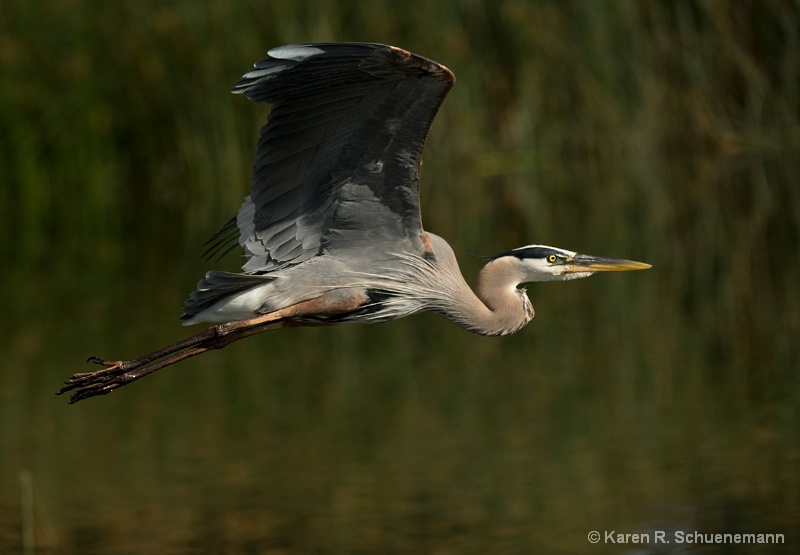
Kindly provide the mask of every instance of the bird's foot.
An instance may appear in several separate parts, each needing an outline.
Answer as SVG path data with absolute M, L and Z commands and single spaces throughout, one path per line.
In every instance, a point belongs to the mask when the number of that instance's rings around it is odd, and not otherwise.
M 244 320 L 214 326 L 186 339 L 133 359 L 112 361 L 93 356 L 86 361 L 104 367 L 93 372 L 76 373 L 69 378 L 57 394 L 73 391 L 70 397 L 70 404 L 92 397 L 108 394 L 117 389 L 163 368 L 203 353 L 211 349 L 220 349 L 232 342 L 265 331 L 293 325 L 310 325 L 294 322 L 291 318 L 304 314 L 298 307 L 311 308 L 305 312 L 312 315 L 319 301 L 313 299 L 286 309 Z
M 57 394 L 59 395 L 77 389 L 70 397 L 70 404 L 91 397 L 108 394 L 129 381 L 124 379 L 125 373 L 128 369 L 128 361 L 110 361 L 100 357 L 93 356 L 86 360 L 104 367 L 92 372 L 75 373 L 71 376 Z

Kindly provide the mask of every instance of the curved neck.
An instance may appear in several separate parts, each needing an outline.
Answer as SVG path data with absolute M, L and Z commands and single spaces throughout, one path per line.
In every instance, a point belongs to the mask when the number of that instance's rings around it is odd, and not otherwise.
M 507 258 L 500 258 L 489 263 L 478 273 L 474 293 L 461 278 L 465 290 L 461 290 L 459 296 L 442 311 L 448 319 L 470 331 L 484 335 L 506 335 L 516 332 L 530 321 L 534 315 L 534 311 L 525 292 L 516 287 L 525 280 L 520 268 Z

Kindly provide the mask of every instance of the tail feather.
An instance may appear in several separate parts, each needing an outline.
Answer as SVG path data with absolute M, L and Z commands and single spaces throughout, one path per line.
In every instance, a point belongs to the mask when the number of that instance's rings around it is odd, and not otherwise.
M 241 274 L 221 271 L 210 271 L 198 283 L 196 289 L 185 302 L 180 318 L 184 320 L 190 320 L 202 312 L 231 295 L 242 292 L 255 286 L 261 285 L 275 278 L 264 275 Z

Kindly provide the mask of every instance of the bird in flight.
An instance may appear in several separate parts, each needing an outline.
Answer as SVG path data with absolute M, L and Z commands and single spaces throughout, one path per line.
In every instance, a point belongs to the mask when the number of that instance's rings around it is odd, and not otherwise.
M 240 245 L 246 258 L 242 273 L 209 271 L 186 302 L 181 317 L 186 325 L 204 322 L 221 322 L 190 338 L 132 360 L 89 359 L 103 368 L 71 376 L 58 394 L 72 391 L 70 403 L 109 392 L 169 365 L 255 334 L 282 327 L 389 321 L 422 311 L 434 311 L 473 333 L 502 336 L 518 331 L 535 316 L 526 292 L 517 286 L 527 282 L 572 280 L 603 271 L 641 270 L 651 266 L 640 262 L 591 256 L 545 245 L 528 245 L 494 255 L 478 274 L 473 291 L 464 280 L 451 246 L 442 238 L 423 229 L 420 211 L 419 174 L 422 152 L 432 121 L 456 79 L 450 70 L 436 62 L 393 46 L 368 43 L 320 43 L 282 46 L 272 50 L 234 85 L 233 92 L 273 105 L 257 145 L 251 191 L 238 212 L 210 241 L 212 252 L 223 253 Z

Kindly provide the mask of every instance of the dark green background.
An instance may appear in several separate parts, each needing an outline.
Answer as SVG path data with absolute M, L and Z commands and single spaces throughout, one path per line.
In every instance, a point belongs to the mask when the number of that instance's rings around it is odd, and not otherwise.
M 589 544 L 591 530 L 784 533 L 784 546 L 704 546 L 702 553 L 796 553 L 800 515 L 800 347 L 800 8 L 796 2 L 699 0 L 692 2 L 581 1 L 317 2 L 43 1 L 5 0 L 0 7 L 0 307 L 0 551 L 14 553 L 136 554 L 141 553 L 618 553 L 656 546 Z M 446 64 L 459 78 L 432 129 L 423 166 L 422 198 L 425 227 L 451 241 L 470 279 L 482 262 L 466 253 L 487 254 L 534 242 L 652 263 L 652 270 L 528 287 L 537 315 L 528 327 L 508 339 L 476 337 L 431 314 L 382 325 L 280 330 L 193 359 L 103 398 L 69 406 L 52 392 L 91 355 L 130 358 L 189 335 L 176 319 L 182 302 L 211 263 L 201 260 L 201 245 L 237 208 L 248 189 L 255 139 L 269 109 L 228 94 L 231 84 L 271 47 L 296 41 L 366 40 L 395 44 Z M 232 254 L 219 267 L 235 269 L 242 260 Z

